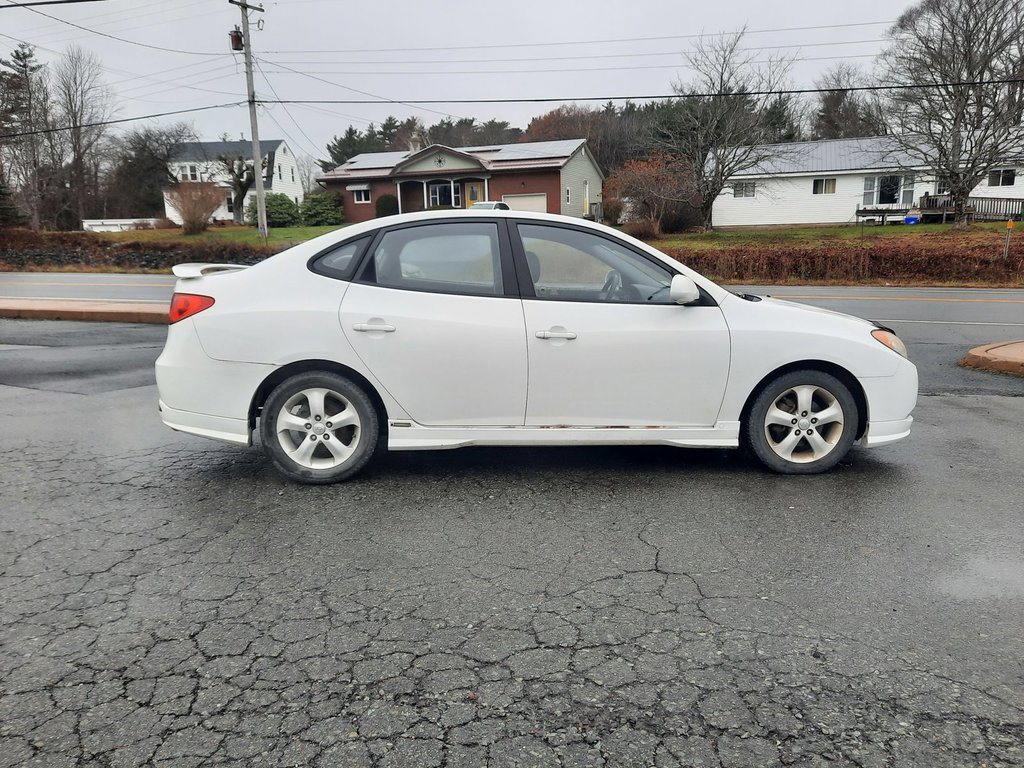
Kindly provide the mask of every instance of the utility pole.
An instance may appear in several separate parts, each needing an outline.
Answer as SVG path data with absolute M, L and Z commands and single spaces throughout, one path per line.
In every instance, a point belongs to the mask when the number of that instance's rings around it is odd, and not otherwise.
M 229 3 L 240 7 L 242 19 L 242 36 L 247 86 L 247 94 L 250 118 L 254 177 L 256 194 L 258 225 L 260 236 L 265 242 L 268 236 L 262 163 L 263 158 L 259 138 L 253 72 L 248 11 L 264 12 L 263 7 L 246 4 L 245 0 L 228 0 Z

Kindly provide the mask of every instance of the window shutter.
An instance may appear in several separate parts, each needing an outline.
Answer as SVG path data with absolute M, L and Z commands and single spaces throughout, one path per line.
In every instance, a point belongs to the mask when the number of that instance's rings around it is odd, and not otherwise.
M 862 206 L 867 208 L 875 204 L 875 193 L 876 181 L 875 177 L 865 177 L 864 182 L 864 189 L 862 201 Z

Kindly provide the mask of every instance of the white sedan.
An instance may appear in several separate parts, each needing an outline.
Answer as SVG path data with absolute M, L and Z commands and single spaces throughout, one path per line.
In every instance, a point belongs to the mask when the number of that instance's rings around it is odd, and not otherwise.
M 835 466 L 855 442 L 872 447 L 908 437 L 917 396 L 917 371 L 894 332 L 859 318 L 768 298 L 731 293 L 639 240 L 581 219 L 516 211 L 480 210 L 399 215 L 351 226 L 303 243 L 251 267 L 226 264 L 179 264 L 166 345 L 156 364 L 162 420 L 174 430 L 248 446 L 257 427 L 265 452 L 285 476 L 304 483 L 330 483 L 354 476 L 380 451 L 454 448 L 473 445 L 514 446 L 653 444 L 693 447 L 748 447 L 767 468 L 782 473 L 816 473 Z

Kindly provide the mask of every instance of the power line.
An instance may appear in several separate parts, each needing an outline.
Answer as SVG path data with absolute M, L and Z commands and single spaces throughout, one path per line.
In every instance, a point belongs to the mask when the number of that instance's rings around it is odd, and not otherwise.
M 314 154 L 318 154 L 319 151 L 317 146 L 294 117 L 285 104 L 280 105 L 286 114 L 305 139 L 309 147 L 313 148 Z M 254 63 L 269 88 L 276 98 L 280 100 L 280 97 L 264 71 L 258 60 Z M 290 139 L 283 127 L 276 119 L 273 115 L 268 112 L 269 116 L 277 123 L 286 137 Z M 297 142 L 292 142 L 297 145 Z
M 692 51 L 676 51 L 605 54 L 591 54 L 585 55 L 500 58 L 487 57 L 487 64 L 502 63 L 580 60 L 595 59 L 657 57 L 686 55 Z M 348 64 L 370 65 L 375 64 L 411 65 L 420 64 L 426 65 L 441 64 L 479 64 L 479 58 L 463 58 L 461 59 L 429 59 L 369 62 L 362 60 L 280 60 L 281 64 L 309 65 Z M 794 49 L 876 43 L 887 42 L 883 37 L 874 39 L 765 46 L 737 49 L 743 52 L 755 52 L 771 50 Z
M 36 0 L 32 2 L 22 3 L 14 3 L 13 0 L 9 0 L 10 4 L 5 6 L 0 6 L 0 9 L 5 8 L 27 8 L 31 6 L 48 5 L 63 5 L 75 3 L 92 2 L 101 2 L 107 0 Z
M 216 56 L 231 55 L 226 53 L 204 52 L 190 51 L 178 49 L 173 49 L 147 44 L 123 38 L 86 27 L 51 15 L 31 8 L 28 8 L 30 12 L 43 16 L 52 20 L 84 31 L 93 34 L 128 44 L 159 51 L 180 54 L 210 56 Z
M 373 101 L 367 100 L 298 100 L 260 101 L 265 104 L 336 104 L 346 105 L 369 104 L 392 104 L 411 105 L 434 104 L 497 104 L 604 101 L 631 101 L 666 100 L 694 98 L 774 96 L 834 93 L 846 93 L 864 91 L 888 91 L 929 88 L 1024 84 L 1024 78 L 961 81 L 829 88 L 784 89 L 763 91 L 695 93 L 656 95 L 621 95 L 582 97 L 508 98 L 482 99 L 422 99 Z
M 687 67 L 685 63 L 607 67 L 543 68 L 535 69 L 476 69 L 468 71 L 464 70 L 433 70 L 429 71 L 413 70 L 380 71 L 332 70 L 318 70 L 315 74 L 352 76 L 359 75 L 382 76 L 394 75 L 405 76 L 440 76 L 457 74 L 462 75 L 486 75 L 501 74 L 505 75 L 539 73 L 551 74 L 564 73 L 627 71 L 669 69 L 678 69 Z M 860 58 L 874 58 L 876 54 L 864 54 L 798 58 L 797 61 L 818 61 Z M 276 74 L 285 74 L 277 70 L 270 70 Z M 768 63 L 763 61 L 749 63 Z M 307 72 L 302 74 L 311 75 Z
M 292 73 L 296 74 L 356 93 L 372 97 L 380 101 L 366 103 L 391 103 L 411 106 L 417 103 L 446 103 L 439 101 L 426 101 L 416 102 L 412 101 L 387 99 L 378 95 L 364 91 L 313 75 L 264 58 L 263 62 L 280 67 Z M 451 117 L 451 113 L 446 113 L 420 106 L 420 111 L 430 112 L 446 118 Z M 355 102 L 339 102 L 342 103 L 362 103 L 355 100 Z M 462 116 L 454 115 L 456 117 Z
M 682 40 L 708 38 L 732 32 L 715 33 L 607 39 L 524 43 L 449 46 L 347 49 L 304 50 L 272 50 L 264 53 L 277 54 L 304 53 L 309 54 L 334 53 L 386 53 L 416 51 L 489 50 L 507 48 L 523 48 L 634 42 L 647 42 L 671 40 Z M 894 20 L 882 21 L 753 30 L 745 30 L 745 35 L 800 31 L 811 31 L 872 26 L 883 26 L 893 24 Z
M 27 136 L 47 134 L 78 129 L 111 125 L 169 116 L 240 106 L 246 104 L 246 100 L 235 102 L 169 111 L 125 118 L 120 118 L 81 124 L 48 128 L 0 135 L 0 140 L 12 139 Z

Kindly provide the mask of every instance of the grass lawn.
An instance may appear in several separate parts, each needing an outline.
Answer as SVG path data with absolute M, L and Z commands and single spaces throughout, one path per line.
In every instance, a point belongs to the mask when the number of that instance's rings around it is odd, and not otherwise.
M 227 243 L 257 246 L 263 244 L 255 227 L 220 226 L 211 228 L 201 234 L 186 236 L 178 229 L 154 230 L 139 230 L 123 232 L 97 233 L 101 238 L 119 242 L 153 242 L 190 244 L 191 243 Z M 268 244 L 278 249 L 306 241 L 320 235 L 336 230 L 339 226 L 320 226 L 316 227 L 297 227 L 275 228 L 269 231 Z

